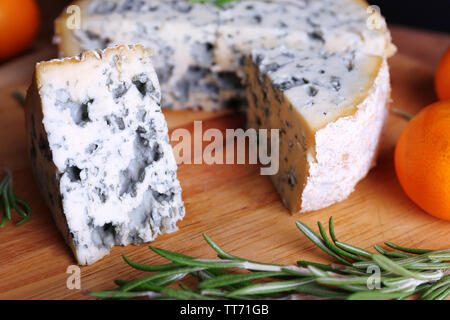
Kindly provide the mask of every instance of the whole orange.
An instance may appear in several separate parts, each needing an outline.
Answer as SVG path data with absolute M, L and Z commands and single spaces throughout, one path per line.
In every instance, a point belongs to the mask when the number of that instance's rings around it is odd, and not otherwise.
M 4 60 L 13 56 L 28 48 L 35 36 L 39 27 L 39 21 L 40 19 L 38 6 L 34 0 L 0 0 L 0 60 Z
M 450 46 L 444 55 L 441 60 L 436 71 L 435 76 L 435 87 L 439 100 L 450 99 Z
M 395 150 L 395 168 L 401 185 L 408 196 L 420 207 L 428 213 L 438 218 L 450 220 L 450 100 L 445 100 L 433 104 L 425 108 L 409 122 L 402 133 Z

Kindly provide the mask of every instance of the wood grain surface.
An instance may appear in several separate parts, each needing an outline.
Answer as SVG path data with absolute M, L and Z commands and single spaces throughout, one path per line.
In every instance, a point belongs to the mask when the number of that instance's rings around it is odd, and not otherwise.
M 329 258 L 304 237 L 296 228 L 295 221 L 299 219 L 317 230 L 316 223 L 319 219 L 326 224 L 330 216 L 334 216 L 337 235 L 344 241 L 368 249 L 387 240 L 406 246 L 437 249 L 450 247 L 450 223 L 436 219 L 424 213 L 405 196 L 397 181 L 393 165 L 393 152 L 396 141 L 406 121 L 391 114 L 384 135 L 377 167 L 357 186 L 356 190 L 347 200 L 326 209 L 292 217 L 282 204 L 268 177 L 260 176 L 258 165 L 182 165 L 179 169 L 179 176 L 183 189 L 183 196 L 186 206 L 186 217 L 179 225 L 181 231 L 160 237 L 151 245 L 199 257 L 214 258 L 214 252 L 205 245 L 201 234 L 205 232 L 227 251 L 251 259 L 274 263 L 293 264 L 300 259 L 327 263 Z M 32 208 L 32 218 L 20 227 L 10 223 L 0 231 L 0 299 L 88 299 L 80 290 L 69 290 L 66 285 L 68 266 L 74 264 L 72 254 L 59 234 L 33 180 L 26 144 L 23 109 L 11 95 L 14 90 L 26 91 L 35 61 L 54 57 L 55 49 L 48 45 L 37 45 L 35 49 L 20 58 L 0 66 L 0 167 L 7 167 L 13 172 L 15 193 L 29 202 Z M 393 31 L 394 41 L 399 46 L 399 53 L 390 60 L 394 106 L 415 113 L 436 99 L 433 88 L 433 72 L 439 58 L 450 44 L 450 36 L 395 27 Z M 113 248 L 111 254 L 93 265 L 81 268 L 81 290 L 94 290 L 114 288 L 113 278 L 131 279 L 145 274 L 127 266 L 120 257 L 123 252 L 134 261 L 151 264 L 163 263 L 164 259 L 157 257 L 146 245 Z M 194 118 L 204 120 L 204 127 L 213 127 L 221 129 L 241 127 L 244 122 L 243 117 L 227 111 L 222 113 L 165 112 L 170 128 L 184 127 L 191 130 Z

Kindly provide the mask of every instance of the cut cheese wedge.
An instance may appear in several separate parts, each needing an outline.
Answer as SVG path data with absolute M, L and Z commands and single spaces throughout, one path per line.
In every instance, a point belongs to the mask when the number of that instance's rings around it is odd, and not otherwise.
M 381 131 L 387 115 L 387 105 L 390 95 L 390 87 L 388 66 L 385 58 L 368 54 L 357 50 L 349 50 L 331 53 L 280 48 L 271 50 L 254 50 L 248 64 L 248 126 L 257 129 L 280 129 L 280 147 L 279 172 L 271 178 L 284 203 L 292 213 L 303 212 L 320 209 L 347 198 L 354 188 L 357 182 L 363 178 L 374 164 Z
M 154 240 L 159 234 L 177 231 L 176 223 L 184 217 L 185 211 L 181 196 L 181 188 L 177 178 L 177 166 L 169 142 L 167 125 L 160 107 L 161 95 L 158 80 L 150 59 L 151 52 L 141 46 L 121 46 L 100 51 L 89 51 L 78 57 L 39 63 L 27 96 L 26 115 L 32 165 L 37 183 L 59 229 L 74 253 L 80 265 L 91 264 L 108 254 L 112 246 L 144 243 Z

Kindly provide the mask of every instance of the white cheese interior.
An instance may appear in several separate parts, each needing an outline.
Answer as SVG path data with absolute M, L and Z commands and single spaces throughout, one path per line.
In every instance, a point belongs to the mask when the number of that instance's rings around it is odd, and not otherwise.
M 254 50 L 253 55 L 254 63 L 258 64 L 260 72 L 260 77 L 269 76 L 274 86 L 280 89 L 296 110 L 303 118 L 311 132 L 315 132 L 331 122 L 341 117 L 354 114 L 359 103 L 365 99 L 369 90 L 372 86 L 377 75 L 382 61 L 381 57 L 365 54 L 360 51 L 350 51 L 332 53 L 320 52 L 314 53 L 303 50 L 294 50 L 281 47 L 281 48 L 268 51 Z

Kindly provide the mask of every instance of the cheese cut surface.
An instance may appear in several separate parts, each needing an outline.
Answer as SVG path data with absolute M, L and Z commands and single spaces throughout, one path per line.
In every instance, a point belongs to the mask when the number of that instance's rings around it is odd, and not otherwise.
M 347 198 L 354 188 L 357 182 L 365 176 L 374 163 L 380 135 L 387 113 L 387 105 L 390 95 L 389 73 L 386 59 L 355 50 L 331 53 L 280 48 L 271 50 L 255 50 L 248 66 L 249 86 L 247 90 L 249 99 L 248 126 L 258 129 L 280 129 L 280 146 L 279 173 L 271 177 L 277 190 L 286 206 L 294 213 L 320 209 Z
M 114 245 L 138 244 L 154 240 L 159 234 L 177 231 L 176 222 L 184 217 L 185 211 L 181 196 L 181 188 L 177 178 L 177 167 L 169 142 L 167 126 L 160 107 L 161 91 L 150 57 L 150 51 L 140 46 L 121 46 L 100 51 L 89 51 L 78 57 L 39 63 L 36 67 L 35 77 L 28 93 L 26 114 L 33 170 L 40 189 L 62 234 L 73 250 L 79 264 L 91 264 L 106 255 Z
M 154 63 L 162 88 L 162 107 L 177 109 L 191 108 L 196 109 L 214 110 L 226 107 L 244 99 L 245 94 L 242 82 L 244 75 L 243 67 L 246 56 L 254 49 L 269 49 L 284 46 L 313 50 L 340 51 L 348 48 L 359 49 L 367 53 L 383 57 L 391 55 L 394 51 L 383 17 L 379 17 L 379 29 L 368 28 L 367 4 L 360 0 L 304 0 L 236 1 L 219 8 L 212 3 L 191 3 L 186 0 L 82 0 L 73 2 L 81 8 L 81 29 L 69 29 L 67 23 L 70 15 L 63 13 L 56 22 L 56 34 L 55 39 L 59 46 L 61 56 L 72 56 L 84 51 L 119 44 L 132 44 L 139 43 L 155 51 Z

